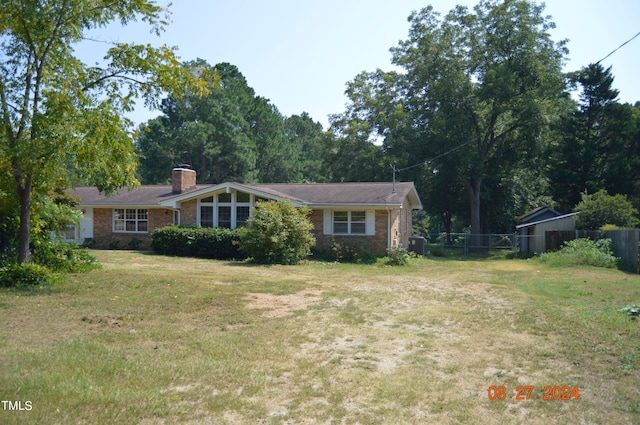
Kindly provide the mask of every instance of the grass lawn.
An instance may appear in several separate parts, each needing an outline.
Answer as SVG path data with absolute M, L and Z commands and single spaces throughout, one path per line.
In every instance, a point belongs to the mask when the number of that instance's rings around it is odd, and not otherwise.
M 551 268 L 532 260 L 484 260 L 418 259 L 403 267 L 312 262 L 297 266 L 260 266 L 217 261 L 165 257 L 130 251 L 94 251 L 104 268 L 89 273 L 67 276 L 63 285 L 31 290 L 0 289 L 0 424 L 569 424 L 640 424 L 640 324 L 617 310 L 630 304 L 640 304 L 640 276 L 614 270 L 590 268 Z

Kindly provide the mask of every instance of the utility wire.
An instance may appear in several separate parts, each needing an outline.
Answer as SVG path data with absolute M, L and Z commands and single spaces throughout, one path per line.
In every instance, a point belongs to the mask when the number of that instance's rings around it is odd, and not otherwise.
M 598 64 L 603 61 L 609 57 L 624 46 L 633 40 L 637 37 L 640 36 L 640 32 L 639 32 L 633 36 L 633 37 L 626 41 L 608 54 L 603 58 L 596 62 L 596 64 Z

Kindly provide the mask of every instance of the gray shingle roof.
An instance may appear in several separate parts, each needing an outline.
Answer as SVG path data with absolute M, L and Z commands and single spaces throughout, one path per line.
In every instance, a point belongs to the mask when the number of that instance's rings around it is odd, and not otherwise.
M 401 204 L 413 188 L 413 183 L 405 182 L 395 183 L 395 192 L 392 182 L 355 182 L 350 183 L 304 184 L 245 184 L 244 186 L 272 194 L 277 196 L 289 198 L 309 204 Z
M 122 188 L 112 195 L 106 195 L 98 191 L 97 187 L 81 186 L 70 190 L 71 195 L 80 197 L 82 205 L 89 206 L 122 206 L 131 205 L 152 206 L 159 205 L 160 201 L 176 196 L 172 191 L 172 185 L 145 185 L 135 189 Z M 189 191 L 193 191 L 204 188 L 210 185 L 199 185 Z
M 302 184 L 247 184 L 231 183 L 240 190 L 244 188 L 251 192 L 259 192 L 279 198 L 286 198 L 313 206 L 316 205 L 400 205 L 408 195 L 413 208 L 421 208 L 421 204 L 412 182 L 398 182 L 394 184 L 389 182 L 355 182 L 351 183 Z M 216 185 L 198 185 L 194 188 L 180 194 L 172 193 L 172 185 L 148 185 L 130 190 L 125 188 L 110 196 L 102 194 L 94 187 L 78 187 L 70 191 L 72 195 L 80 196 L 82 206 L 160 206 L 161 201 L 166 201 L 178 196 L 183 199 L 192 193 L 196 196 L 201 196 L 206 193 L 226 189 L 228 182 Z

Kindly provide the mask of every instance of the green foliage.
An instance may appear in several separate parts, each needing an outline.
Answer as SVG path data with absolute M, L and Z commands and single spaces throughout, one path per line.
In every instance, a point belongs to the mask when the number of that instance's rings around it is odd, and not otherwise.
M 579 70 L 568 75 L 572 89 L 580 94 L 578 103 L 565 109 L 568 113 L 562 114 L 557 131 L 560 142 L 554 145 L 549 156 L 550 161 L 549 174 L 552 184 L 554 198 L 558 201 L 560 208 L 567 211 L 580 202 L 580 194 L 585 191 L 592 193 L 605 188 L 609 193 L 627 194 L 636 207 L 640 206 L 640 162 L 638 158 L 640 151 L 640 108 L 627 104 L 622 104 L 617 101 L 619 91 L 614 88 L 614 79 L 611 68 L 605 69 L 600 63 L 587 65 Z
M 134 237 L 134 238 L 131 239 L 127 245 L 128 248 L 132 250 L 138 250 L 143 243 L 143 241 L 142 240 Z
M 375 257 L 369 252 L 366 249 L 363 245 L 357 243 L 347 242 L 338 242 L 333 240 L 326 252 L 326 255 L 330 261 L 360 263 L 367 263 L 375 261 Z
M 371 151 L 368 163 L 377 168 L 395 162 L 403 172 L 402 178 L 419 182 L 421 195 L 430 200 L 425 206 L 429 214 L 442 217 L 446 230 L 450 229 L 453 217 L 465 215 L 474 235 L 486 232 L 491 227 L 506 228 L 527 200 L 513 188 L 522 167 L 532 171 L 525 176 L 524 187 L 532 187 L 532 178 L 539 179 L 544 144 L 549 141 L 549 124 L 555 115 L 563 94 L 562 60 L 566 52 L 564 42 L 554 43 L 548 30 L 554 25 L 543 12 L 543 7 L 529 1 L 512 0 L 508 1 L 481 1 L 475 8 L 457 7 L 442 16 L 429 6 L 410 15 L 409 37 L 392 50 L 392 61 L 401 71 L 362 73 L 346 87 L 350 103 L 345 113 L 332 119 L 336 132 L 358 148 L 362 142 L 381 142 L 382 162 Z M 525 193 L 527 199 L 537 198 L 537 194 Z M 536 182 L 535 187 L 544 186 L 544 181 Z
M 258 202 L 254 211 L 241 235 L 241 249 L 257 262 L 272 264 L 296 264 L 309 255 L 311 247 L 315 246 L 315 239 L 312 234 L 313 225 L 307 216 L 312 212 L 307 208 L 294 206 L 290 201 L 271 201 L 267 202 Z
M 613 225 L 624 228 L 631 228 L 635 227 L 640 223 L 637 217 L 638 212 L 628 200 L 626 196 L 621 194 L 609 195 L 605 190 L 601 190 L 593 194 L 582 193 L 582 201 L 574 208 L 581 213 L 577 217 L 576 224 L 579 229 L 598 229 L 605 225 Z
M 19 221 L 16 213 L 9 211 L 4 212 L 0 210 L 0 265 L 12 262 L 15 260 L 17 251 L 17 241 Z
M 163 183 L 168 179 L 167 171 L 177 164 L 188 163 L 198 174 L 198 183 L 217 183 L 231 179 L 246 181 L 274 182 L 313 181 L 320 180 L 322 169 L 321 164 L 322 126 L 306 114 L 284 118 L 267 99 L 257 96 L 237 67 L 228 63 L 220 63 L 212 67 L 202 59 L 184 64 L 185 69 L 194 70 L 206 77 L 210 89 L 204 97 L 194 93 L 183 96 L 171 95 L 162 102 L 163 115 L 143 125 L 136 142 L 141 163 L 140 176 L 145 184 Z
M 539 261 L 556 267 L 577 266 L 588 266 L 610 268 L 615 268 L 620 260 L 612 255 L 610 239 L 601 239 L 595 242 L 590 239 L 576 239 L 571 241 L 566 242 L 560 250 L 556 252 L 548 252 L 543 254 L 539 257 Z
M 166 22 L 163 18 L 166 11 L 149 0 L 98 2 L 91 0 L 77 0 L 69 2 L 31 2 L 9 1 L 0 2 L 0 39 L 0 116 L 0 167 L 14 178 L 0 178 L 0 191 L 11 193 L 20 206 L 17 257 L 18 263 L 28 260 L 31 225 L 32 200 L 56 187 L 67 186 L 80 181 L 96 184 L 99 189 L 110 192 L 122 186 L 137 184 L 135 173 L 137 159 L 131 137 L 131 122 L 123 115 L 134 108 L 134 99 L 142 98 L 147 106 L 156 106 L 159 98 L 168 88 L 179 92 L 191 89 L 204 91 L 199 79 L 179 65 L 172 47 L 117 43 L 95 43 L 95 49 L 103 49 L 103 62 L 86 65 L 74 55 L 78 43 L 90 42 L 85 33 L 115 21 L 124 24 L 137 20 L 149 23 L 158 36 Z
M 13 263 L 0 268 L 0 287 L 20 287 L 31 286 L 48 285 L 53 284 L 59 281 L 59 276 L 46 267 L 38 264 L 30 263 Z
M 393 266 L 402 266 L 408 264 L 409 259 L 411 256 L 409 252 L 405 248 L 401 247 L 394 247 L 387 250 L 386 264 Z
M 245 257 L 239 250 L 239 229 L 233 230 L 222 228 L 184 227 L 172 225 L 155 230 L 152 234 L 151 245 L 152 250 L 158 254 L 166 255 L 216 259 L 240 259 Z
M 63 272 L 77 273 L 89 271 L 100 267 L 95 257 L 90 254 L 88 250 L 79 248 L 76 243 L 68 243 L 48 238 L 36 237 L 32 239 L 32 251 L 31 261 L 47 268 L 55 272 Z
M 68 225 L 78 225 L 83 213 L 74 207 L 74 200 L 68 199 L 61 199 L 54 194 L 39 197 L 39 199 L 34 204 L 34 212 L 31 218 L 33 225 L 32 231 L 35 237 L 42 235 L 49 237 L 51 233 L 56 234 L 60 234 L 66 230 Z
M 614 225 L 610 224 L 606 224 L 599 228 L 601 235 L 602 235 L 606 237 L 608 231 L 619 230 L 621 229 L 621 227 Z
M 432 225 L 432 217 L 429 216 L 425 210 L 413 210 L 412 213 L 412 235 L 417 236 L 424 236 L 429 233 L 429 229 Z

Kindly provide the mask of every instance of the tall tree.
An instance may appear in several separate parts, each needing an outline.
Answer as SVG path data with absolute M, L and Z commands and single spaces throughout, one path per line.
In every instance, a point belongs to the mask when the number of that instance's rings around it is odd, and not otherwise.
M 28 259 L 32 193 L 45 193 L 55 183 L 81 178 L 95 183 L 101 190 L 110 191 L 122 186 L 135 184 L 136 158 L 131 137 L 131 123 L 121 114 L 132 109 L 135 97 L 142 97 L 147 104 L 154 105 L 162 89 L 183 87 L 193 80 L 192 76 L 181 71 L 170 47 L 153 48 L 149 45 L 115 43 L 107 49 L 104 66 L 88 66 L 75 56 L 73 46 L 82 41 L 86 31 L 117 21 L 124 25 L 137 19 L 146 20 L 158 34 L 162 29 L 164 10 L 148 0 L 63 0 L 57 1 L 7 0 L 0 3 L 0 108 L 1 120 L 0 143 L 0 163 L 8 163 L 13 179 L 6 191 L 15 193 L 20 205 L 19 238 L 17 260 L 22 263 Z
M 568 75 L 570 84 L 579 90 L 579 102 L 577 107 L 564 116 L 560 124 L 560 141 L 553 155 L 553 165 L 550 171 L 554 184 L 555 197 L 560 203 L 561 209 L 570 211 L 580 200 L 580 194 L 585 191 L 594 192 L 603 188 L 602 175 L 607 154 L 609 152 L 605 129 L 609 120 L 611 108 L 615 104 L 619 92 L 612 87 L 614 78 L 611 73 L 611 68 L 605 70 L 601 64 L 592 64 Z
M 422 184 L 434 191 L 447 188 L 447 199 L 442 199 L 440 214 L 446 216 L 458 209 L 461 189 L 465 191 L 472 234 L 477 235 L 490 229 L 483 224 L 483 209 L 487 213 L 491 185 L 484 187 L 490 176 L 495 188 L 510 181 L 522 167 L 527 168 L 541 153 L 541 147 L 547 139 L 548 123 L 557 114 L 558 102 L 563 95 L 564 81 L 561 66 L 565 53 L 564 42 L 554 43 L 548 32 L 555 24 L 541 14 L 544 8 L 526 0 L 482 0 L 472 11 L 460 5 L 443 17 L 430 6 L 410 15 L 409 38 L 391 50 L 393 64 L 401 68 L 401 72 L 377 72 L 360 74 L 347 88 L 350 101 L 346 113 L 333 121 L 348 135 L 347 129 L 361 140 L 380 142 L 385 154 L 407 168 L 430 159 L 429 167 L 415 167 L 427 175 Z
M 458 6 L 442 19 L 430 6 L 410 16 L 411 27 L 408 39 L 392 50 L 394 63 L 405 69 L 404 88 L 407 98 L 406 104 L 416 122 L 428 126 L 430 134 L 438 134 L 437 138 L 427 139 L 427 143 L 434 142 L 430 150 L 439 154 L 449 151 L 455 156 L 462 169 L 461 178 L 468 194 L 470 213 L 471 234 L 480 234 L 483 230 L 481 213 L 483 185 L 488 176 L 501 172 L 508 176 L 525 165 L 528 159 L 537 157 L 549 118 L 555 115 L 555 109 L 564 87 L 561 69 L 562 60 L 566 52 L 563 43 L 554 44 L 548 32 L 555 24 L 542 15 L 543 7 L 524 0 L 486 0 L 479 3 L 471 13 L 466 7 Z
M 559 127 L 559 142 L 553 146 L 549 156 L 552 161 L 550 172 L 555 197 L 565 211 L 571 209 L 580 201 L 582 192 L 593 193 L 603 189 L 612 194 L 625 194 L 637 205 L 640 200 L 640 109 L 627 104 L 620 104 L 617 100 L 619 91 L 613 87 L 614 79 L 611 67 L 606 69 L 600 64 L 591 64 L 575 72 L 569 74 L 571 84 L 579 93 L 578 104 L 562 117 Z
M 323 155 L 326 151 L 325 146 L 326 136 L 323 132 L 322 124 L 313 120 L 307 112 L 300 115 L 295 115 L 285 118 L 284 125 L 285 136 L 288 140 L 288 144 L 294 147 L 294 151 L 297 152 L 297 157 L 290 157 L 289 160 L 295 168 L 297 177 L 295 181 L 302 182 L 323 182 L 327 180 L 326 174 L 323 161 Z
M 185 64 L 186 68 L 200 73 L 211 84 L 207 95 L 170 96 L 163 100 L 162 107 L 163 115 L 142 125 L 137 147 L 141 160 L 140 176 L 145 183 L 161 183 L 166 181 L 171 167 L 183 163 L 191 165 L 198 173 L 198 182 L 203 183 L 216 183 L 228 180 L 271 182 L 290 182 L 303 180 L 303 165 L 307 162 L 303 144 L 287 130 L 285 117 L 265 98 L 257 96 L 237 67 L 228 63 L 222 63 L 212 66 L 200 59 Z

